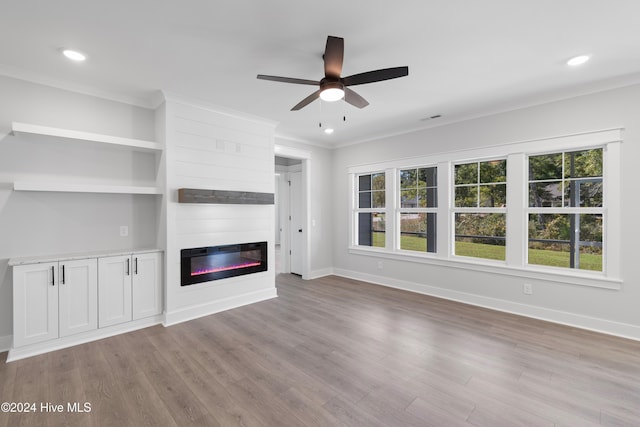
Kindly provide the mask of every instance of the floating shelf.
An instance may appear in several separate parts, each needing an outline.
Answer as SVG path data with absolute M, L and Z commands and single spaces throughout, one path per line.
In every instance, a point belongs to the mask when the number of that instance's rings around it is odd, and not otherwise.
M 31 134 L 61 138 L 80 141 L 88 141 L 116 146 L 129 148 L 137 151 L 152 152 L 159 152 L 163 149 L 162 145 L 152 141 L 126 138 L 114 136 L 71 130 L 16 122 L 12 122 L 12 134 L 15 135 L 21 133 Z
M 156 187 L 144 186 L 128 186 L 106 185 L 78 184 L 47 182 L 16 181 L 14 184 L 14 191 L 21 191 L 54 192 L 97 193 L 124 194 L 141 194 L 158 195 L 163 193 L 162 190 Z

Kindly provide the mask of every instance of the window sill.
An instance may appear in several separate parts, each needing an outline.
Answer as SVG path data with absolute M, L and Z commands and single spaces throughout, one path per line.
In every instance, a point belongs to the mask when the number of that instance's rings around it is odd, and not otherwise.
M 503 262 L 499 261 L 476 259 L 465 257 L 456 257 L 444 258 L 428 254 L 400 252 L 390 252 L 384 249 L 350 246 L 347 252 L 351 254 L 376 257 L 402 261 L 433 265 L 449 268 L 463 269 L 523 278 L 568 284 L 615 290 L 621 290 L 622 280 L 605 276 L 605 273 L 594 272 L 572 271 L 566 272 L 559 269 L 547 269 L 539 266 L 526 268 L 510 266 Z

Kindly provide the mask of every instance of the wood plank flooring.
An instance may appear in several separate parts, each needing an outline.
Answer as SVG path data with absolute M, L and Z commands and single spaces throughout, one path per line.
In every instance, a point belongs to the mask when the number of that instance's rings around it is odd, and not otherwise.
M 329 277 L 306 282 L 293 275 L 277 276 L 279 298 L 220 313 L 167 328 L 158 326 L 6 364 L 6 354 L 0 355 L 0 401 L 37 403 L 37 413 L 0 413 L 0 426 L 359 426 L 640 426 L 640 343 L 337 277 Z M 54 404 L 90 403 L 90 413 L 41 413 L 40 403 Z

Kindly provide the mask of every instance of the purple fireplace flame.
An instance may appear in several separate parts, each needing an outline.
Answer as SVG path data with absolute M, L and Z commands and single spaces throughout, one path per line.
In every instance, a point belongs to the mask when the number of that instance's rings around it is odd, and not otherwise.
M 248 262 L 240 264 L 213 268 L 206 269 L 202 269 L 191 272 L 191 276 L 195 276 L 212 273 L 231 270 L 245 268 L 249 267 L 258 266 L 262 263 L 259 262 Z

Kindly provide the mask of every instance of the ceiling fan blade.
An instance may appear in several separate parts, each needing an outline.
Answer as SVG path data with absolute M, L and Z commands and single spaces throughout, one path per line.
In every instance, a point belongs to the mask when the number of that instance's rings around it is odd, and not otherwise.
M 300 84 L 307 85 L 318 85 L 321 83 L 318 81 L 309 80 L 303 79 L 294 78 L 266 75 L 257 75 L 258 79 L 288 83 Z
M 345 88 L 345 101 L 350 104 L 358 108 L 363 108 L 370 104 L 367 101 L 362 97 L 354 91 L 348 88 Z
M 402 67 L 398 67 L 383 69 L 361 73 L 342 78 L 342 81 L 345 86 L 350 86 L 370 83 L 403 77 L 408 75 L 408 69 L 407 65 Z
M 307 97 L 294 106 L 291 110 L 292 111 L 296 111 L 301 109 L 315 100 L 315 99 L 319 98 L 320 93 L 320 89 Z
M 324 62 L 325 77 L 340 78 L 342 71 L 344 48 L 344 39 L 339 37 L 328 36 L 324 56 L 323 54 Z

